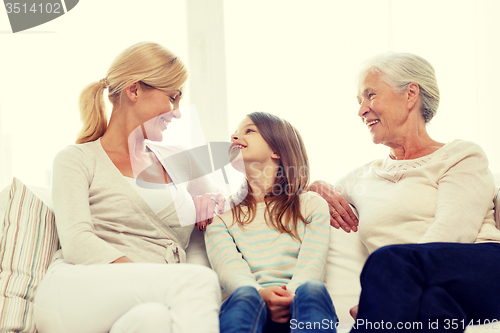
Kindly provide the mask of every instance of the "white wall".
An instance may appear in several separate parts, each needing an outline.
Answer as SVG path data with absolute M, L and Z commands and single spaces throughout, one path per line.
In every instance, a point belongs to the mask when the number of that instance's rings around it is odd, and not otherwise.
M 333 181 L 353 167 L 384 156 L 389 152 L 386 147 L 372 145 L 367 129 L 358 119 L 354 82 L 358 67 L 363 60 L 386 51 L 412 52 L 422 56 L 431 62 L 435 68 L 441 92 L 441 103 L 437 115 L 427 128 L 433 138 L 445 142 L 458 138 L 475 141 L 483 147 L 489 156 L 492 170 L 500 171 L 500 152 L 497 148 L 496 129 L 500 120 L 500 107 L 496 100 L 496 81 L 500 74 L 499 52 L 500 32 L 500 1 L 398 0 L 305 1 L 225 0 L 225 20 L 229 123 L 231 131 L 244 115 L 253 111 L 267 111 L 284 117 L 297 127 L 305 140 L 312 166 L 312 179 L 325 178 Z
M 184 1 L 170 0 L 144 0 L 140 2 L 128 0 L 86 0 L 81 2 L 67 14 L 45 24 L 23 32 L 12 34 L 6 12 L 0 8 L 0 107 L 3 137 L 10 136 L 11 142 L 12 160 L 7 162 L 11 166 L 12 174 L 29 184 L 49 185 L 53 158 L 58 151 L 75 141 L 80 125 L 78 109 L 79 92 L 89 83 L 102 79 L 115 56 L 125 48 L 139 41 L 154 41 L 166 46 L 188 63 L 186 8 Z M 189 106 L 189 86 L 184 103 Z M 5 155 L 0 158 L 7 160 Z

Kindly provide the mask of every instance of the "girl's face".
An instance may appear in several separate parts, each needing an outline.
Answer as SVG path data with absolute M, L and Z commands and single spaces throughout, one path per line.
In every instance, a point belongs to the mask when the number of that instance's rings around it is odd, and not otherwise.
M 259 132 L 257 127 L 250 118 L 245 117 L 231 137 L 232 144 L 230 147 L 229 151 L 231 163 L 234 168 L 241 172 L 247 173 L 260 170 L 261 171 L 265 169 L 268 166 L 274 167 L 280 163 L 278 161 L 279 157 L 270 147 Z
M 182 96 L 178 90 L 164 91 L 152 88 L 154 89 L 144 89 L 142 95 L 139 99 L 142 103 L 141 105 L 140 116 L 143 120 L 141 127 L 145 139 L 148 139 L 154 141 L 162 141 L 162 132 L 166 130 L 168 125 L 172 120 L 174 118 L 180 118 L 179 104 Z

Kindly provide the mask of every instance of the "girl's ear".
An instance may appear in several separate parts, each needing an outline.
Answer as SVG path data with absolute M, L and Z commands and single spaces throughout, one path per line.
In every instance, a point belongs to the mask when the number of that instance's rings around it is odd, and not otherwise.
M 273 152 L 271 156 L 272 159 L 280 159 L 280 156 L 275 152 Z

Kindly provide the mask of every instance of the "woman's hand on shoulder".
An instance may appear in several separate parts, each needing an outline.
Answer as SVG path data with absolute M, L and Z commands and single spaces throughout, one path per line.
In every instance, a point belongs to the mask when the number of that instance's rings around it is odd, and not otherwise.
M 196 212 L 196 225 L 200 231 L 206 231 L 206 226 L 211 223 L 217 206 L 217 211 L 219 215 L 224 212 L 225 199 L 222 194 L 212 193 L 207 193 L 195 197 L 194 201 Z
M 259 290 L 259 293 L 265 303 L 268 310 L 270 318 L 274 321 L 280 323 L 286 323 L 290 318 L 290 306 L 293 300 L 294 295 L 285 289 L 281 287 L 277 286 L 271 286 Z
M 314 191 L 320 195 L 328 202 L 330 213 L 330 224 L 337 229 L 341 227 L 344 231 L 348 232 L 352 231 L 356 232 L 359 221 L 348 203 L 340 192 L 335 189 L 332 185 L 324 181 L 314 181 L 309 187 L 309 191 Z

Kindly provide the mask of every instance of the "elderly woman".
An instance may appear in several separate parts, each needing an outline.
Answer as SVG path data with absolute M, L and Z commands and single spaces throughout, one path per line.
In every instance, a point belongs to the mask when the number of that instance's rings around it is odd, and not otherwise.
M 321 194 L 330 204 L 332 225 L 347 230 L 359 231 L 360 238 L 371 254 L 361 274 L 362 289 L 357 316 L 358 321 L 352 330 L 369 331 L 377 325 L 379 329 L 408 329 L 414 323 L 413 330 L 455 329 L 462 332 L 467 325 L 500 318 L 500 232 L 495 226 L 493 207 L 494 187 L 492 174 L 488 169 L 488 161 L 482 149 L 472 142 L 457 140 L 444 144 L 433 140 L 426 131 L 426 125 L 436 113 L 439 101 L 439 93 L 433 67 L 423 58 L 410 54 L 393 53 L 370 59 L 359 77 L 359 116 L 371 134 L 374 143 L 389 146 L 389 155 L 382 159 L 373 161 L 353 171 L 333 186 L 319 181 L 312 184 L 311 189 Z M 359 215 L 359 223 L 350 208 L 349 204 L 355 207 Z

